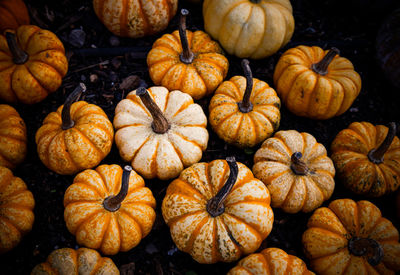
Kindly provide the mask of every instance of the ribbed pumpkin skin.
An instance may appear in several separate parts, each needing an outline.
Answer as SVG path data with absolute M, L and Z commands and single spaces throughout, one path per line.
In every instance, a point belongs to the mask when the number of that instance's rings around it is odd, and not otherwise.
M 20 241 L 23 235 L 31 231 L 34 220 L 34 216 L 33 209 L 35 204 L 33 196 L 22 179 L 13 176 L 12 172 L 7 167 L 0 166 L 0 254 L 7 252 L 16 246 Z
M 0 104 L 0 166 L 4 166 L 11 169 L 15 168 L 19 164 L 25 159 L 27 151 L 27 145 L 26 126 L 23 120 L 19 115 L 17 111 L 12 107 L 8 105 L 4 104 Z
M 292 13 L 292 7 L 289 0 L 262 0 L 258 3 L 246 0 L 205 0 L 203 4 L 203 8 L 204 28 L 213 38 L 217 40 L 228 53 L 241 58 L 261 59 L 273 54 L 289 42 L 294 30 L 294 19 Z
M 400 271 L 400 253 L 399 234 L 397 230 L 390 221 L 382 217 L 379 209 L 373 204 L 367 201 L 360 201 L 356 202 L 350 199 L 341 199 L 333 201 L 329 204 L 329 208 L 323 207 L 316 210 L 307 223 L 308 229 L 303 233 L 302 240 L 306 255 L 310 260 L 311 268 L 321 275 L 340 274 L 358 274 L 362 275 L 377 274 L 395 274 L 396 271 Z M 384 253 L 382 262 L 375 266 L 370 265 L 365 257 L 350 254 L 348 247 L 348 240 L 355 236 L 362 238 L 371 238 L 377 242 L 382 246 Z
M 121 187 L 121 180 L 123 171 L 121 167 L 117 165 L 102 165 L 93 170 L 86 170 L 80 173 L 74 178 L 74 182 L 66 191 L 64 197 L 64 219 L 68 229 L 76 238 L 78 244 L 91 248 L 99 250 L 106 255 L 113 255 L 121 251 L 128 251 L 137 245 L 150 231 L 153 225 L 155 218 L 155 210 L 156 202 L 152 194 L 151 190 L 146 187 L 143 179 L 136 172 L 132 171 L 130 176 L 128 194 L 117 211 L 113 212 L 106 210 L 103 206 L 103 202 L 107 197 L 117 195 Z
M 150 1 L 146 0 L 93 0 L 94 11 L 100 20 L 107 28 L 109 30 L 116 35 L 126 37 L 137 38 L 157 33 L 165 29 L 177 10 L 178 0 L 154 0 Z
M 46 262 L 36 265 L 31 272 L 31 275 L 45 275 L 68 274 L 91 275 L 119 275 L 120 273 L 118 269 L 110 258 L 102 257 L 97 251 L 86 248 L 80 248 L 76 250 L 69 248 L 62 248 L 53 251 L 48 257 Z
M 45 119 L 42 126 L 38 130 L 35 137 L 39 156 L 44 165 L 51 170 L 59 174 L 67 175 L 74 174 L 85 169 L 94 167 L 99 164 L 101 160 L 105 158 L 110 151 L 112 146 L 114 133 L 112 125 L 107 116 L 101 108 L 95 105 L 82 101 L 72 103 L 71 110 L 71 117 L 75 124 L 72 128 L 65 130 L 62 129 L 62 123 L 61 114 L 63 105 L 59 107 L 57 111 L 49 114 Z
M 320 206 L 325 200 L 329 199 L 333 192 L 335 184 L 334 180 L 335 170 L 332 160 L 328 157 L 325 147 L 321 144 L 317 142 L 313 136 L 305 132 L 301 133 L 294 130 L 280 131 L 271 138 L 267 139 L 256 153 L 254 157 L 254 161 L 253 172 L 256 178 L 260 179 L 268 188 L 271 194 L 271 206 L 284 209 L 282 210 L 289 213 L 296 213 L 300 211 L 309 212 Z M 291 168 L 291 157 L 294 152 L 299 152 L 303 155 L 301 160 L 305 162 L 309 169 L 314 172 L 303 175 L 296 175 Z
M 228 71 L 229 63 L 218 43 L 212 40 L 209 35 L 201 31 L 192 32 L 187 30 L 186 32 L 189 46 L 195 57 L 191 64 L 186 64 L 180 61 L 180 54 L 183 52 L 178 31 L 175 31 L 171 34 L 165 34 L 154 43 L 152 48 L 147 57 L 147 64 L 149 68 L 149 73 L 152 80 L 156 85 L 161 85 L 170 90 L 179 90 L 190 95 L 196 100 L 211 94 L 223 80 L 226 76 Z
M 0 33 L 3 33 L 7 29 L 15 29 L 22 25 L 28 25 L 30 22 L 30 20 L 27 8 L 25 4 L 22 0 L 0 0 Z
M 68 63 L 65 54 L 64 46 L 54 33 L 32 25 L 24 25 L 16 29 L 17 42 L 23 51 L 30 55 L 28 60 L 25 64 L 18 65 L 13 62 L 12 55 L 8 47 L 5 36 L 0 35 L 0 99 L 10 102 L 21 102 L 25 104 L 33 104 L 41 101 L 51 93 L 57 90 L 62 83 L 62 79 L 68 71 Z
M 306 264 L 299 258 L 295 256 L 290 255 L 281 249 L 277 248 L 268 248 L 263 250 L 259 253 L 255 253 L 248 256 L 243 259 L 233 268 L 226 275 L 278 275 L 284 274 L 299 275 L 309 275 L 314 274 L 313 272 L 308 270 Z
M 335 138 L 331 145 L 331 149 L 332 153 L 331 157 L 334 162 L 338 176 L 346 187 L 355 193 L 374 197 L 378 197 L 393 192 L 399 188 L 400 184 L 400 141 L 398 137 L 395 137 L 386 153 L 384 154 L 383 163 L 379 164 L 375 164 L 369 160 L 368 153 L 371 149 L 375 149 L 382 143 L 386 136 L 388 131 L 388 127 L 381 125 L 375 126 L 368 122 L 353 122 L 348 128 L 341 131 Z
M 247 113 L 243 113 L 239 110 L 238 103 L 242 101 L 246 86 L 246 78 L 239 76 L 234 76 L 229 81 L 225 81 L 219 86 L 211 100 L 209 106 L 209 121 L 213 129 L 222 140 L 240 147 L 251 147 L 263 141 L 270 136 L 279 128 L 280 120 L 280 100 L 274 89 L 269 86 L 266 82 L 253 78 L 254 84 L 250 99 L 253 106 L 253 110 Z
M 224 213 L 214 218 L 207 213 L 206 206 L 207 202 L 222 188 L 230 173 L 229 166 L 225 160 L 215 160 L 209 163 L 197 163 L 186 169 L 168 187 L 162 206 L 162 213 L 165 221 L 170 228 L 172 239 L 179 249 L 190 254 L 198 263 L 214 263 L 220 261 L 229 262 L 237 260 L 243 254 L 248 254 L 254 252 L 271 231 L 273 223 L 273 213 L 270 207 L 270 194 L 262 182 L 254 178 L 250 169 L 238 162 L 239 172 L 236 182 L 224 203 L 225 209 Z
M 116 135 L 115 140 L 121 156 L 126 161 L 131 162 L 132 167 L 139 173 L 146 178 L 159 178 L 164 180 L 177 177 L 184 168 L 198 162 L 202 156 L 202 152 L 206 149 L 208 141 L 208 133 L 206 127 L 207 123 L 207 119 L 200 105 L 194 103 L 192 98 L 188 95 L 177 90 L 170 92 L 164 87 L 151 87 L 147 91 L 164 114 L 170 124 L 170 128 L 165 134 L 159 134 L 154 132 L 152 126 L 153 119 L 149 112 L 136 94 L 136 90 L 131 92 L 128 96 L 117 105 L 114 120 L 114 124 L 116 131 Z
M 348 59 L 336 55 L 328 67 L 327 74 L 323 76 L 315 72 L 311 68 L 312 64 L 317 63 L 322 60 L 327 52 L 318 47 L 300 46 L 287 50 L 281 57 L 276 65 L 273 78 L 276 90 L 281 99 L 288 109 L 294 114 L 314 119 L 328 119 L 343 114 L 351 105 L 358 95 L 361 89 L 361 79 L 358 73 L 354 71 L 354 67 Z

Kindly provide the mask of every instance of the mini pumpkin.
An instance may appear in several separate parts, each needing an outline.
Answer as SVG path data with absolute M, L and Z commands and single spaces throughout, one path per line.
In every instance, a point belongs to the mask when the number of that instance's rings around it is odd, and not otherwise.
M 27 104 L 32 104 L 40 102 L 51 93 L 57 90 L 62 83 L 62 79 L 67 72 L 68 64 L 65 54 L 64 46 L 54 33 L 32 25 L 24 25 L 17 28 L 15 32 L 6 31 L 5 36 L 0 35 L 0 99 L 9 102 L 21 102 Z
M 273 213 L 270 207 L 270 194 L 262 182 L 254 178 L 251 170 L 241 163 L 237 163 L 233 157 L 226 160 L 215 160 L 209 163 L 197 163 L 186 169 L 168 187 L 162 206 L 162 213 L 165 221 L 170 228 L 171 236 L 178 249 L 190 254 L 198 263 L 214 263 L 220 261 L 229 262 L 237 260 L 243 254 L 248 254 L 254 252 L 271 231 L 273 222 Z
M 80 248 L 76 250 L 69 248 L 61 248 L 51 252 L 46 261 L 46 262 L 36 265 L 31 272 L 31 275 L 44 275 L 64 274 L 97 275 L 104 274 L 111 275 L 119 275 L 120 273 L 118 269 L 110 258 L 102 257 L 96 250 L 85 248 Z
M 131 166 L 126 166 L 123 171 L 119 165 L 102 165 L 93 170 L 85 170 L 76 176 L 73 183 L 66 191 L 64 197 L 64 218 L 68 229 L 76 238 L 78 244 L 94 249 L 100 250 L 104 254 L 109 255 L 113 255 L 121 251 L 127 251 L 138 245 L 138 244 L 150 231 L 155 220 L 155 210 L 156 202 L 150 190 L 145 185 L 143 178 L 133 171 Z
M 314 274 L 313 272 L 308 270 L 306 264 L 299 258 L 295 256 L 290 255 L 281 249 L 277 248 L 268 248 L 263 250 L 259 253 L 255 253 L 248 256 L 243 259 L 233 268 L 226 275 L 258 275 L 262 274 L 275 275 L 287 274 L 296 275 L 310 275 Z
M 28 11 L 24 1 L 20 0 L 0 0 L 0 33 L 2 33 L 8 29 L 15 29 L 22 25 L 28 25 L 30 22 Z
M 267 139 L 256 153 L 254 157 L 254 161 L 253 172 L 256 178 L 260 179 L 268 188 L 271 194 L 271 203 L 272 207 L 282 208 L 284 212 L 292 213 L 296 213 L 300 211 L 309 212 L 320 206 L 325 200 L 329 199 L 333 192 L 335 184 L 334 180 L 335 170 L 332 160 L 328 157 L 325 147 L 321 144 L 317 142 L 313 136 L 305 132 L 301 133 L 294 130 L 280 131 L 271 138 Z
M 0 104 L 0 166 L 4 166 L 11 169 L 15 168 L 19 164 L 25 159 L 27 152 L 27 141 L 26 126 L 23 120 L 19 115 L 17 111 L 12 107 L 8 105 L 4 104 Z
M 204 29 L 214 38 L 219 41 L 222 46 L 228 53 L 241 58 L 247 58 L 260 59 L 272 55 L 289 42 L 294 30 L 294 19 L 292 13 L 292 7 L 289 0 L 281 0 L 277 1 L 273 0 L 231 0 L 227 1 L 213 0 L 205 0 L 203 6 Z
M 137 38 L 154 34 L 163 30 L 167 27 L 169 22 L 177 12 L 178 0 L 154 0 L 150 1 L 146 0 L 93 0 L 94 11 L 100 20 L 107 28 L 110 31 L 116 35 L 126 37 Z
M 85 169 L 95 167 L 110 152 L 113 141 L 114 131 L 112 125 L 107 116 L 101 108 L 95 105 L 82 101 L 74 102 L 87 88 L 81 83 L 68 97 L 64 105 L 60 106 L 55 112 L 50 113 L 45 119 L 42 126 L 38 130 L 35 137 L 39 156 L 44 165 L 51 170 L 59 174 L 67 175 L 74 174 Z
M 228 143 L 234 144 L 239 147 L 252 147 L 269 137 L 278 129 L 280 122 L 280 100 L 273 89 L 265 82 L 252 77 L 252 73 L 250 69 L 248 60 L 244 59 L 242 62 L 242 66 L 245 73 L 245 77 L 239 76 L 234 76 L 228 81 L 224 81 L 217 89 L 210 102 L 209 109 L 209 120 L 212 127 L 219 137 Z
M 0 166 L 0 254 L 4 253 L 12 249 L 19 244 L 23 235 L 31 231 L 34 220 L 34 216 L 33 209 L 35 204 L 33 196 L 22 179 L 15 177 L 11 171 L 7 167 Z
M 134 169 L 146 178 L 158 178 L 164 180 L 177 177 L 184 168 L 199 161 L 208 144 L 207 119 L 200 105 L 194 103 L 190 95 L 177 90 L 170 92 L 165 87 L 152 87 L 147 90 L 142 87 L 128 94 L 127 98 L 118 103 L 115 113 L 114 124 L 116 131 L 115 140 L 121 156 L 124 160 L 130 162 Z
M 396 191 L 400 185 L 400 141 L 396 134 L 396 123 L 390 123 L 388 127 L 381 125 L 375 126 L 368 122 L 353 122 L 348 128 L 341 131 L 335 138 L 331 145 L 331 149 L 332 153 L 331 157 L 334 162 L 336 169 L 339 178 L 347 188 L 356 193 L 373 197 L 378 197 Z
M 179 90 L 190 95 L 195 99 L 199 99 L 212 93 L 224 79 L 227 74 L 229 64 L 217 42 L 213 41 L 207 34 L 201 31 L 197 31 L 193 32 L 186 30 L 186 17 L 189 12 L 182 8 L 179 31 L 175 31 L 171 34 L 165 34 L 154 43 L 152 48 L 147 57 L 147 64 L 149 68 L 149 73 L 152 80 L 156 85 L 161 85 L 170 90 Z
M 303 233 L 302 240 L 306 255 L 310 260 L 311 268 L 321 275 L 328 274 L 394 274 L 400 270 L 400 251 L 399 234 L 397 230 L 390 221 L 382 217 L 380 211 L 375 205 L 368 201 L 360 201 L 356 202 L 350 199 L 339 199 L 330 203 L 328 208 L 324 207 L 317 209 L 310 218 L 307 225 L 308 229 Z
M 316 119 L 328 119 L 343 114 L 352 104 L 360 92 L 361 88 L 361 79 L 358 73 L 354 69 L 353 65 L 348 59 L 339 56 L 339 50 L 335 48 L 325 51 L 318 47 L 299 46 L 288 50 L 281 56 L 276 66 L 273 77 L 276 90 L 281 99 L 289 110 L 296 115 Z

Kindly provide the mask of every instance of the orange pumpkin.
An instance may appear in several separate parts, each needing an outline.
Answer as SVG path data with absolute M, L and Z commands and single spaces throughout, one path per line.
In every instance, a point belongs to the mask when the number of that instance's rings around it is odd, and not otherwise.
M 80 248 L 76 250 L 69 248 L 63 248 L 52 251 L 45 262 L 37 265 L 32 269 L 31 275 L 43 275 L 68 274 L 91 275 L 99 275 L 103 274 L 112 275 L 119 275 L 120 273 L 118 269 L 110 258 L 102 257 L 97 251 L 86 248 Z
M 289 110 L 293 113 L 299 116 L 303 116 L 314 119 L 328 119 L 342 114 L 349 108 L 360 92 L 361 86 L 361 79 L 358 73 L 354 69 L 353 65 L 348 59 L 339 56 L 339 50 L 335 48 L 325 51 L 318 47 L 299 46 L 288 50 L 281 56 L 276 66 L 273 77 L 276 90 L 281 99 Z
M 248 60 L 244 59 L 242 65 L 246 77 L 238 76 L 233 77 L 228 81 L 224 81 L 217 89 L 209 104 L 209 120 L 212 127 L 219 137 L 228 143 L 234 144 L 239 147 L 252 147 L 263 141 L 270 136 L 278 129 L 280 122 L 280 100 L 276 94 L 275 90 L 265 82 L 252 77 L 252 73 L 250 69 Z
M 227 160 L 215 160 L 209 163 L 197 163 L 182 171 L 179 178 L 174 180 L 168 187 L 162 206 L 162 213 L 165 221 L 170 228 L 172 238 L 179 249 L 190 254 L 198 263 L 214 263 L 220 261 L 229 262 L 237 260 L 243 254 L 248 254 L 254 252 L 271 231 L 273 222 L 273 213 L 270 207 L 270 197 L 267 189 L 262 182 L 254 178 L 250 170 L 244 164 L 236 163 L 234 158 L 227 158 Z
M 11 171 L 7 167 L 0 166 L 0 254 L 7 252 L 16 246 L 20 241 L 23 235 L 31 231 L 34 220 L 34 216 L 33 209 L 35 204 L 33 196 L 22 179 L 15 177 Z
M 179 90 L 190 95 L 195 99 L 199 99 L 212 93 L 224 79 L 227 73 L 229 64 L 227 59 L 222 54 L 222 50 L 216 41 L 212 41 L 207 34 L 201 31 L 190 32 L 186 30 L 186 17 L 189 12 L 182 8 L 179 31 L 175 31 L 171 34 L 165 34 L 154 43 L 152 48 L 147 57 L 147 64 L 149 68 L 149 73 L 152 80 L 156 85 L 161 85 L 170 90 Z
M 307 224 L 308 228 L 303 235 L 302 240 L 306 255 L 310 260 L 311 268 L 321 275 L 328 274 L 357 274 L 361 275 L 374 274 L 394 274 L 400 270 L 400 252 L 399 233 L 389 220 L 382 217 L 379 209 L 373 203 L 366 201 L 362 201 L 356 202 L 350 199 L 339 199 L 330 203 L 328 208 L 324 207 L 317 209 L 310 218 Z
M 5 36 L 0 35 L 0 99 L 10 102 L 21 102 L 27 104 L 33 104 L 41 101 L 51 93 L 57 90 L 62 83 L 62 79 L 67 72 L 68 64 L 65 54 L 64 46 L 54 33 L 49 31 L 40 29 L 39 27 L 30 25 L 24 25 L 17 28 L 14 33 L 7 31 Z
M 11 169 L 15 168 L 19 164 L 25 159 L 27 152 L 27 145 L 26 126 L 23 120 L 19 115 L 17 111 L 13 107 L 4 104 L 0 104 L 0 166 L 4 166 Z
M 375 126 L 367 122 L 354 122 L 348 128 L 341 131 L 335 138 L 331 146 L 332 155 L 331 157 L 334 162 L 338 176 L 345 186 L 355 193 L 374 197 L 378 197 L 396 191 L 400 185 L 400 141 L 396 134 L 396 123 L 390 123 L 389 130 L 387 126 L 379 125 Z
M 112 125 L 107 116 L 101 108 L 97 106 L 84 101 L 80 101 L 73 103 L 86 88 L 82 83 L 69 95 L 64 105 L 59 107 L 56 112 L 50 113 L 45 119 L 42 126 L 38 130 L 36 134 L 36 141 L 38 153 L 41 160 L 49 169 L 63 175 L 74 174 L 85 169 L 95 167 L 110 152 L 113 141 L 114 131 Z
M 113 33 L 120 36 L 136 38 L 154 34 L 165 29 L 177 10 L 178 0 L 154 0 L 150 1 L 146 0 L 93 0 L 94 11 L 102 23 Z
M 268 248 L 263 250 L 259 253 L 255 253 L 248 256 L 243 259 L 233 268 L 226 275 L 257 275 L 261 274 L 276 275 L 286 274 L 297 275 L 309 275 L 314 274 L 313 272 L 308 270 L 306 265 L 300 258 L 288 254 L 284 251 L 278 248 Z
M 15 29 L 22 25 L 28 25 L 30 22 L 28 11 L 24 1 L 20 0 L 0 0 L 0 33 L 2 33 L 8 29 Z
M 76 176 L 73 183 L 66 191 L 64 197 L 64 217 L 68 230 L 75 235 L 78 244 L 91 248 L 100 250 L 103 254 L 110 255 L 116 254 L 120 251 L 128 251 L 137 245 L 150 231 L 155 220 L 155 209 L 156 202 L 150 189 L 146 188 L 144 181 L 138 174 L 134 172 L 130 166 L 126 166 L 123 171 L 121 167 L 117 165 L 102 165 L 93 170 L 85 170 Z

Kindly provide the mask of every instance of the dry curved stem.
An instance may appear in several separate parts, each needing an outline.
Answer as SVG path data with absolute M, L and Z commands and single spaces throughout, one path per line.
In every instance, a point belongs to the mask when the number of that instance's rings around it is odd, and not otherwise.
M 62 124 L 61 129 L 66 130 L 72 128 L 75 124 L 74 122 L 71 118 L 70 110 L 71 106 L 74 102 L 78 100 L 78 99 L 81 95 L 83 93 L 86 91 L 86 86 L 82 83 L 80 83 L 75 89 L 67 98 L 63 106 L 62 112 L 61 117 L 62 115 Z
M 252 73 L 251 69 L 249 65 L 249 61 L 247 59 L 243 59 L 241 63 L 244 73 L 246 80 L 246 86 L 245 93 L 244 93 L 242 101 L 238 103 L 239 110 L 243 113 L 247 113 L 252 111 L 253 107 L 252 103 L 250 101 L 251 94 L 253 87 L 253 80 Z
M 366 238 L 353 237 L 349 240 L 348 245 L 348 249 L 350 253 L 356 256 L 367 256 L 367 260 L 370 265 L 375 266 L 379 264 L 382 260 L 384 255 L 384 252 L 382 246 L 376 241 L 372 239 Z
M 189 13 L 190 12 L 186 9 L 181 9 L 181 14 L 179 28 L 179 34 L 183 51 L 180 55 L 180 61 L 186 64 L 190 64 L 192 63 L 194 58 L 194 54 L 190 49 L 188 42 L 186 31 L 186 18 Z
M 378 148 L 373 149 L 368 153 L 368 157 L 370 161 L 376 164 L 378 164 L 383 163 L 384 159 L 384 155 L 389 148 L 393 140 L 396 135 L 397 128 L 395 122 L 390 122 L 388 126 L 389 128 L 388 132 L 384 140 Z
M 321 75 L 325 75 L 328 73 L 327 69 L 330 63 L 331 63 L 335 56 L 340 54 L 340 51 L 336 48 L 334 47 L 333 46 L 323 58 L 322 60 L 317 63 L 312 64 L 311 69 L 315 72 Z
M 291 163 L 290 167 L 293 172 L 297 175 L 307 175 L 310 171 L 305 162 L 301 160 L 302 156 L 302 153 L 298 152 L 296 152 L 292 154 L 291 159 Z
M 121 182 L 121 186 L 120 190 L 118 194 L 114 196 L 110 196 L 106 198 L 103 202 L 103 207 L 107 210 L 111 212 L 115 212 L 116 211 L 120 208 L 121 204 L 126 197 L 128 192 L 129 186 L 129 182 L 130 174 L 132 170 L 132 166 L 126 165 L 123 170 L 122 178 Z
M 19 65 L 23 64 L 27 62 L 29 58 L 29 56 L 26 52 L 21 49 L 16 40 L 16 36 L 14 33 L 10 32 L 6 32 L 5 37 L 6 35 L 6 40 L 9 48 L 12 54 L 13 58 L 13 62 L 18 65 Z

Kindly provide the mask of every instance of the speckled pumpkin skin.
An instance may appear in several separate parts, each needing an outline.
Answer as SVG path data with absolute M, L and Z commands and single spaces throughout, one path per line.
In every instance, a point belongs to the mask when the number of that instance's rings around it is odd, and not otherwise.
M 12 107 L 8 105 L 4 104 L 0 104 L 0 166 L 4 166 L 8 168 L 13 169 L 25 159 L 27 152 L 27 145 L 26 126 L 23 120 L 19 115 L 17 111 Z
M 333 192 L 335 184 L 334 180 L 335 170 L 332 160 L 328 157 L 325 147 L 321 144 L 317 142 L 313 136 L 305 132 L 301 133 L 294 130 L 280 131 L 271 138 L 267 139 L 256 153 L 254 157 L 254 161 L 253 172 L 256 178 L 260 179 L 268 188 L 271 194 L 271 206 L 279 208 L 288 213 L 296 213 L 300 211 L 309 212 L 320 206 L 325 200 L 329 199 Z M 305 162 L 308 167 L 312 172 L 305 175 L 296 175 L 291 168 L 291 157 L 294 152 L 299 152 L 303 155 L 301 160 Z
M 299 258 L 295 256 L 290 255 L 281 249 L 277 248 L 268 248 L 263 250 L 259 253 L 255 253 L 248 256 L 243 259 L 233 268 L 226 275 L 278 275 L 284 274 L 299 275 L 310 275 L 314 274 L 313 272 L 308 270 L 306 264 Z
M 250 101 L 253 106 L 253 110 L 247 113 L 243 113 L 239 110 L 238 103 L 242 101 L 246 86 L 246 78 L 241 76 L 234 76 L 228 81 L 224 81 L 217 89 L 209 104 L 209 121 L 213 129 L 222 140 L 242 148 L 247 147 L 252 147 L 269 137 L 279 128 L 280 120 L 280 100 L 276 94 L 275 90 L 269 86 L 266 82 L 253 78 L 253 86 Z
M 7 29 L 15 29 L 22 25 L 28 25 L 30 22 L 29 14 L 26 6 L 23 0 L 0 0 L 0 33 L 3 33 Z
M 149 68 L 149 73 L 152 80 L 156 85 L 161 85 L 170 90 L 179 90 L 190 95 L 196 100 L 213 93 L 226 76 L 228 71 L 229 63 L 217 42 L 211 40 L 207 33 L 200 31 L 193 32 L 186 30 L 189 47 L 195 56 L 192 64 L 186 64 L 180 61 L 180 54 L 183 52 L 178 31 L 175 31 L 171 34 L 165 34 L 154 43 L 152 48 L 147 57 L 147 64 Z
M 130 173 L 128 194 L 117 211 L 111 212 L 103 207 L 104 198 L 117 195 L 121 187 L 121 180 L 123 171 L 121 167 L 117 165 L 102 165 L 93 170 L 86 170 L 80 173 L 74 178 L 74 182 L 66 191 L 64 197 L 64 219 L 68 229 L 76 238 L 78 244 L 101 251 L 104 255 L 113 255 L 121 251 L 125 252 L 136 246 L 150 231 L 153 225 L 155 218 L 155 211 L 156 201 L 152 194 L 151 190 L 146 187 L 143 178 L 133 171 Z
M 302 240 L 306 255 L 310 260 L 311 268 L 321 275 L 339 274 L 357 274 L 362 275 L 377 274 L 394 274 L 400 270 L 400 253 L 399 234 L 397 230 L 390 221 L 382 217 L 379 209 L 373 204 L 367 201 L 360 201 L 356 202 L 350 199 L 341 199 L 333 201 L 329 204 L 329 208 L 323 207 L 316 210 L 307 223 L 308 228 L 303 235 Z M 354 236 L 365 238 L 370 238 L 376 241 L 382 246 L 384 253 L 383 259 L 377 266 L 371 266 L 363 256 L 356 256 L 350 253 L 348 249 L 348 240 Z
M 72 104 L 71 109 L 71 117 L 75 124 L 72 128 L 65 130 L 62 129 L 62 123 L 61 114 L 63 105 L 58 108 L 56 112 L 50 113 L 45 119 L 42 126 L 38 130 L 36 134 L 36 141 L 38 153 L 41 160 L 47 168 L 59 174 L 66 175 L 74 174 L 85 169 L 91 168 L 99 164 L 101 160 L 105 158 L 110 151 L 112 146 L 114 133 L 112 125 L 107 116 L 101 108 L 95 105 L 83 101 L 79 101 Z
M 353 65 L 348 59 L 336 55 L 327 68 L 327 74 L 323 76 L 315 72 L 311 68 L 312 64 L 317 63 L 322 60 L 327 52 L 318 47 L 298 46 L 287 50 L 280 58 L 275 68 L 273 77 L 276 90 L 282 101 L 290 111 L 296 115 L 320 120 L 327 119 L 343 114 L 347 110 L 348 110 L 360 92 L 361 88 L 361 79 L 358 73 L 354 69 Z
M 33 196 L 22 179 L 13 176 L 12 171 L 5 167 L 0 166 L 0 254 L 7 252 L 18 245 L 23 235 L 31 231 L 34 220 L 34 216 L 33 209 L 35 204 Z
M 239 259 L 241 255 L 254 252 L 271 231 L 273 223 L 273 214 L 270 204 L 270 194 L 262 182 L 254 178 L 250 169 L 238 162 L 239 171 L 236 183 L 224 202 L 225 212 L 214 218 L 207 213 L 206 206 L 207 202 L 216 195 L 225 183 L 230 173 L 229 166 L 225 160 L 215 160 L 209 163 L 197 163 L 182 171 L 178 179 L 174 180 L 168 187 L 162 206 L 162 213 L 165 221 L 170 228 L 172 239 L 179 249 L 190 254 L 198 263 L 214 263 L 219 261 L 230 262 Z
M 48 257 L 46 262 L 37 265 L 32 269 L 31 275 L 55 275 L 60 274 L 99 275 L 119 275 L 120 273 L 118 269 L 110 258 L 102 257 L 97 251 L 86 248 L 80 248 L 76 250 L 69 248 L 62 248 L 53 251 Z
M 17 28 L 15 31 L 17 42 L 23 51 L 24 51 L 30 56 L 26 63 L 19 65 L 14 63 L 12 56 L 7 44 L 5 36 L 0 35 L 0 99 L 9 102 L 20 102 L 26 104 L 32 104 L 40 102 L 50 94 L 58 89 L 62 82 L 62 78 L 66 75 L 68 68 L 68 62 L 65 56 L 65 50 L 62 43 L 55 34 L 47 30 L 40 29 L 39 27 L 31 25 L 24 25 Z

